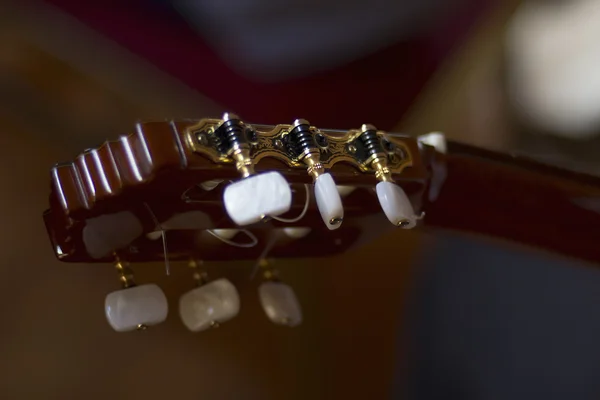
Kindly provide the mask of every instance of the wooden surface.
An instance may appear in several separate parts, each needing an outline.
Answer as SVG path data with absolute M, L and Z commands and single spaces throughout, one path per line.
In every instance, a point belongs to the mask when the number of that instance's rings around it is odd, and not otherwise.
M 448 176 L 438 199 L 426 208 L 428 226 L 450 229 L 498 238 L 595 263 L 600 263 L 600 249 L 597 244 L 600 233 L 600 214 L 597 209 L 600 196 L 600 178 L 573 172 L 538 163 L 529 159 L 515 157 L 450 142 L 446 159 Z

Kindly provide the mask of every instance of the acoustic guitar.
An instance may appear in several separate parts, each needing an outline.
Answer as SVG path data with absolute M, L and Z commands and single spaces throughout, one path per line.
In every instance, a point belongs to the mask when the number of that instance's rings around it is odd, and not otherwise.
M 52 168 L 49 208 L 43 215 L 54 254 L 62 262 L 115 264 L 123 288 L 106 296 L 105 310 L 108 323 L 118 332 L 146 329 L 165 320 L 168 312 L 167 298 L 157 284 L 136 284 L 130 264 L 161 261 L 169 272 L 170 262 L 185 261 L 191 268 L 198 287 L 180 297 L 179 314 L 185 326 L 194 333 L 222 324 L 239 314 L 240 298 L 234 285 L 227 279 L 210 280 L 202 268 L 202 262 L 242 260 L 255 260 L 264 281 L 259 288 L 259 299 L 267 317 L 275 323 L 292 327 L 302 323 L 302 311 L 292 288 L 284 282 L 268 260 L 272 258 L 329 257 L 368 242 L 391 229 L 452 229 L 507 239 L 561 254 L 594 262 L 600 261 L 600 178 L 563 170 L 520 157 L 504 155 L 445 140 L 440 132 L 417 137 L 381 131 L 369 124 L 350 130 L 321 129 L 302 119 L 274 126 L 247 123 L 229 112 L 218 119 L 185 120 L 138 123 L 132 133 L 83 152 L 73 162 L 61 163 Z

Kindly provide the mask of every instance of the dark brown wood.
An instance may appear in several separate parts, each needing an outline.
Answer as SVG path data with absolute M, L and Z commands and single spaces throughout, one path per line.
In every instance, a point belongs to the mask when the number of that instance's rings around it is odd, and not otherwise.
M 514 157 L 455 143 L 449 143 L 449 152 L 445 159 L 447 170 L 447 179 L 437 200 L 426 206 L 426 225 L 469 232 L 497 237 L 597 263 L 600 259 L 600 178 L 564 170 L 543 164 L 521 157 Z

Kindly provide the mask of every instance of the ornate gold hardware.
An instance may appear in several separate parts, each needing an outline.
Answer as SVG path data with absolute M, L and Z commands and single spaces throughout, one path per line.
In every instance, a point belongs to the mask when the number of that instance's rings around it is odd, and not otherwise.
M 365 163 L 366 165 L 374 170 L 376 178 L 380 181 L 393 182 L 390 169 L 388 165 L 389 156 L 384 152 L 383 147 L 379 145 L 373 150 L 367 156 Z M 361 127 L 361 132 L 360 136 L 363 137 L 369 135 L 374 137 L 366 139 L 367 143 L 370 140 L 376 140 L 378 145 L 381 139 L 381 136 L 377 134 L 377 130 L 373 125 L 367 124 L 363 124 Z M 370 144 L 366 144 L 367 148 Z
M 319 149 L 318 160 L 309 153 L 296 156 L 289 148 L 286 136 L 294 129 L 294 125 L 281 124 L 276 126 L 268 125 L 252 125 L 244 124 L 246 130 L 254 135 L 255 140 L 248 143 L 247 151 L 241 150 L 228 154 L 220 149 L 220 139 L 214 132 L 224 123 L 224 119 L 202 119 L 196 124 L 188 128 L 185 134 L 187 144 L 192 151 L 205 157 L 215 163 L 222 164 L 235 164 L 242 175 L 253 173 L 252 167 L 260 162 L 264 158 L 274 158 L 284 162 L 288 166 L 292 168 L 308 168 L 310 175 L 314 177 L 325 169 L 329 169 L 338 162 L 343 162 L 353 166 L 363 172 L 374 172 L 379 179 L 391 179 L 391 174 L 400 174 L 405 168 L 413 165 L 413 157 L 408 147 L 401 138 L 393 137 L 388 138 L 384 131 L 375 131 L 379 140 L 385 140 L 393 146 L 394 151 L 384 152 L 375 158 L 369 158 L 362 143 L 358 139 L 363 132 L 360 128 L 346 131 L 326 130 L 321 130 L 313 126 L 309 127 L 312 132 L 325 138 L 328 146 L 321 146 L 316 142 Z

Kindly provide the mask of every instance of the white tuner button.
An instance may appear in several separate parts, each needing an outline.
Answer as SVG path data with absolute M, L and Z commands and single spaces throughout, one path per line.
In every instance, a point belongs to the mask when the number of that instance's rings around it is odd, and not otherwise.
M 322 218 L 328 228 L 332 230 L 339 228 L 343 220 L 344 212 L 340 195 L 331 174 L 327 173 L 318 176 L 315 183 L 314 187 L 316 202 Z
M 439 152 L 445 154 L 447 151 L 447 144 L 446 139 L 444 134 L 439 132 L 433 132 L 428 134 L 422 135 L 417 138 L 418 143 L 429 145 L 435 148 Z
M 356 188 L 357 187 L 351 186 L 338 185 L 337 188 L 338 191 L 341 197 L 346 197 L 353 192 Z
M 240 299 L 236 287 L 228 280 L 223 278 L 208 283 L 190 291 L 181 296 L 179 304 L 179 310 L 180 316 L 184 324 L 190 331 L 195 332 L 203 331 L 217 324 L 223 323 L 233 318 L 238 315 L 240 308 Z
M 229 216 L 237 225 L 242 226 L 258 222 L 265 216 L 278 216 L 290 210 L 292 196 L 290 186 L 283 176 L 277 172 L 269 172 L 251 176 L 231 184 L 226 187 L 223 196 L 224 205 Z
M 154 231 L 147 233 L 146 236 L 149 240 L 157 240 L 161 238 L 163 234 L 163 231 Z
M 267 316 L 271 321 L 277 324 L 293 327 L 299 325 L 302 321 L 302 314 L 300 305 L 292 288 L 284 283 L 278 282 L 265 282 L 260 285 L 259 290 L 259 297 L 261 305 Z
M 211 231 L 221 238 L 226 240 L 230 240 L 241 231 L 237 229 L 215 229 Z
M 211 180 L 207 181 L 200 183 L 200 187 L 204 190 L 206 191 L 210 191 L 216 188 L 222 181 L 223 180 Z
M 295 239 L 300 239 L 306 236 L 310 233 L 311 229 L 312 228 L 304 227 L 285 227 L 287 228 L 283 228 L 283 230 L 284 234 L 290 238 Z
M 377 195 L 382 208 L 386 216 L 392 224 L 406 229 L 410 229 L 416 227 L 416 222 L 419 218 L 415 214 L 414 210 L 411 203 L 403 189 L 399 186 L 390 182 L 379 182 L 376 187 Z
M 107 319 L 112 328 L 119 332 L 131 331 L 146 326 L 156 325 L 162 322 L 166 319 L 168 312 L 168 305 L 166 296 L 160 288 L 154 284 L 146 284 L 112 292 L 107 295 L 105 301 L 105 311 Z

